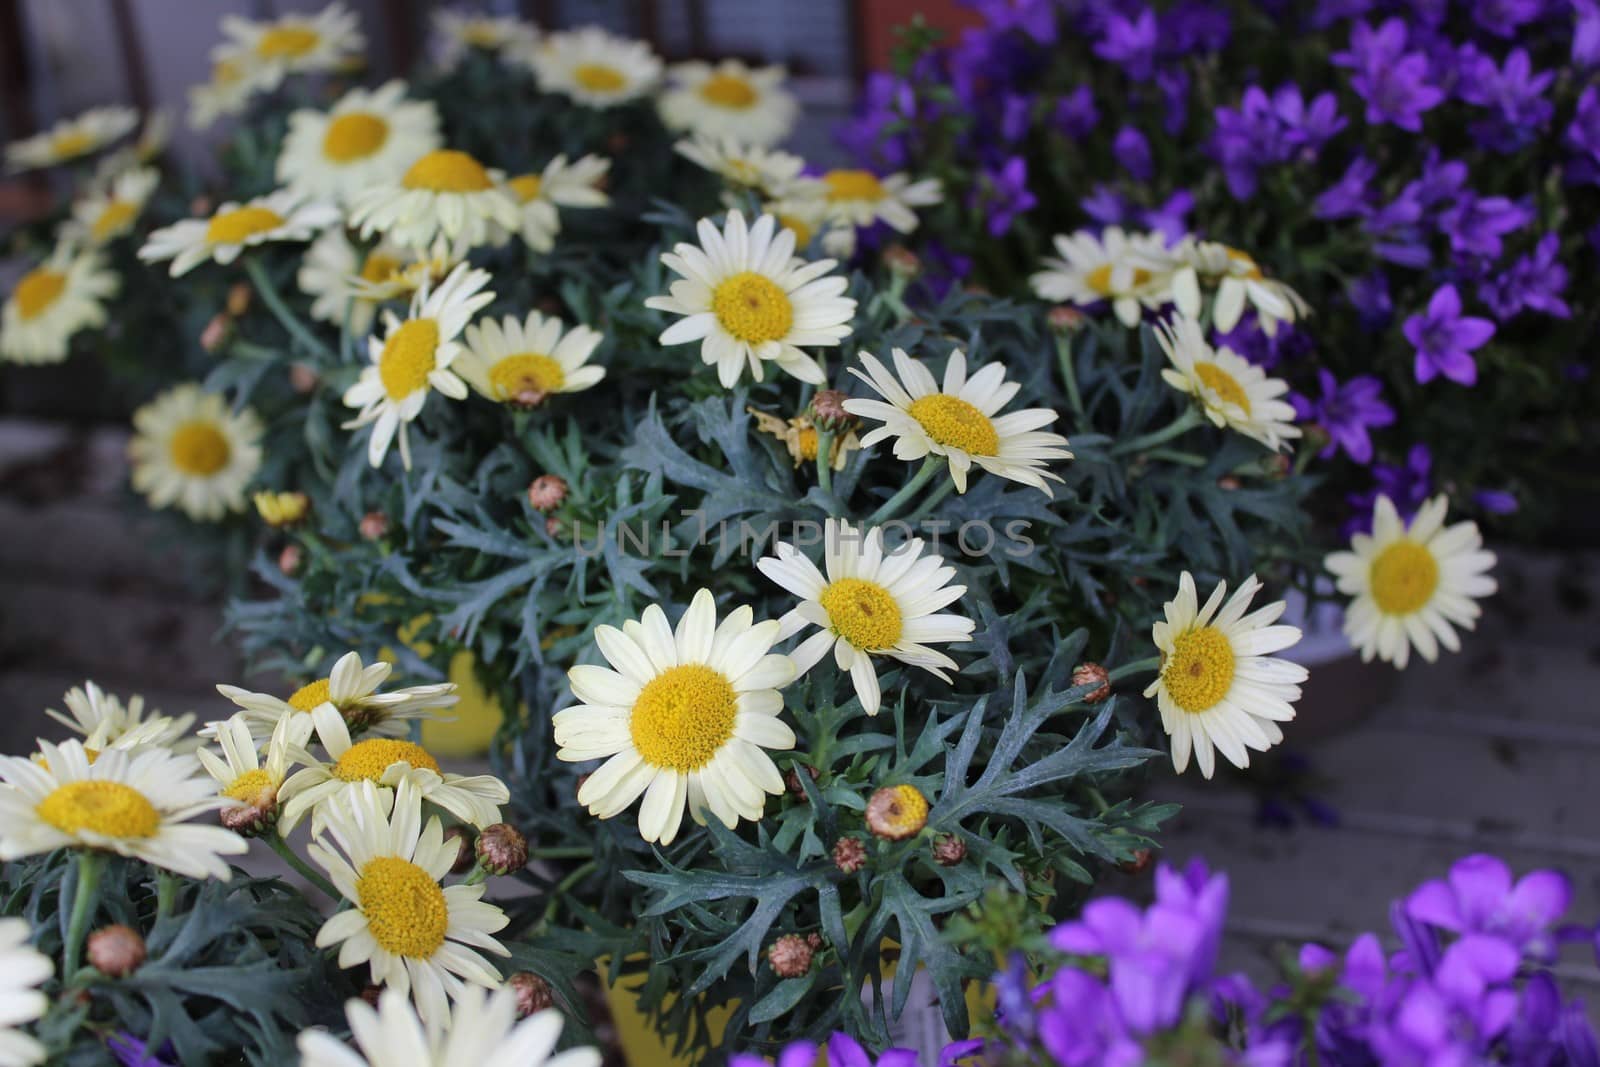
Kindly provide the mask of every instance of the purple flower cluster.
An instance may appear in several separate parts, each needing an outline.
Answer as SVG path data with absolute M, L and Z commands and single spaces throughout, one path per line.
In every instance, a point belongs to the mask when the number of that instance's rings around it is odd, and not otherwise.
M 854 1039 L 842 1032 L 835 1032 L 825 1044 L 829 1067 L 919 1067 L 917 1055 L 913 1049 L 892 1048 L 875 1057 Z M 729 1059 L 727 1067 L 814 1067 L 819 1055 L 819 1046 L 812 1042 L 795 1042 L 786 1046 L 772 1061 L 750 1054 L 736 1054 Z

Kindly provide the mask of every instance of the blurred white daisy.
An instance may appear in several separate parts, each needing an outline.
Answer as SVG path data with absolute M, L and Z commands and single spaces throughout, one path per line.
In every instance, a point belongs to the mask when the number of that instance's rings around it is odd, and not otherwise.
M 764 147 L 783 141 L 792 131 L 799 108 L 794 96 L 782 87 L 788 73 L 783 66 L 751 67 L 736 59 L 727 59 L 715 64 L 699 61 L 677 63 L 668 69 L 669 87 L 662 92 L 657 106 L 667 127 L 699 135 L 732 138 L 745 144 Z
M 74 240 L 95 247 L 103 246 L 129 233 L 141 215 L 147 202 L 159 183 L 159 173 L 154 168 L 137 166 L 121 172 L 111 179 L 105 188 L 93 188 L 73 205 L 70 234 Z
M 420 289 L 435 287 L 465 261 L 471 247 L 461 242 L 453 242 L 438 236 L 428 247 L 418 247 L 399 245 L 387 240 L 380 240 L 362 263 L 361 273 L 350 276 L 350 282 L 359 299 L 377 304 L 393 300 L 410 300 Z
M 1214 329 L 1225 333 L 1235 329 L 1247 304 L 1254 308 L 1263 331 L 1271 337 L 1280 322 L 1293 322 L 1309 314 L 1309 306 L 1288 284 L 1265 277 L 1260 267 L 1250 255 L 1220 243 L 1187 237 L 1169 253 L 1178 265 L 1171 279 L 1172 299 L 1184 314 L 1198 319 L 1203 307 L 1201 284 L 1216 288 L 1211 320 Z
M 379 686 L 390 676 L 392 665 L 379 660 L 363 666 L 359 653 L 350 651 L 340 657 L 327 677 L 313 679 L 286 698 L 223 684 L 216 685 L 219 693 L 242 709 L 243 718 L 258 742 L 271 735 L 281 719 L 303 712 L 309 721 L 310 713 L 326 705 L 339 713 L 353 735 L 369 732 L 378 736 L 398 736 L 408 732 L 411 720 L 437 718 L 437 712 L 454 706 L 459 700 L 454 683 L 437 683 L 379 692 Z M 202 736 L 215 736 L 215 722 L 200 732 Z
M 45 1062 L 48 1050 L 37 1040 L 19 1027 L 40 1019 L 48 1010 L 49 1000 L 38 988 L 54 975 L 54 964 L 49 958 L 32 947 L 30 928 L 25 920 L 18 918 L 0 918 L 0 1063 L 10 1067 L 32 1067 Z
M 80 251 L 65 243 L 57 246 L 48 260 L 23 275 L 0 309 L 0 356 L 9 361 L 27 364 L 57 363 L 67 359 L 72 338 L 84 329 L 102 327 L 107 321 L 105 301 L 118 292 L 121 280 L 107 266 L 103 254 L 92 250 Z
M 1162 371 L 1162 376 L 1172 387 L 1197 399 L 1206 416 L 1218 427 L 1228 426 L 1274 450 L 1293 447 L 1288 443 L 1303 432 L 1291 422 L 1296 416 L 1294 408 L 1283 399 L 1289 388 L 1285 381 L 1267 376 L 1265 372 L 1225 346 L 1213 350 L 1197 320 L 1180 313 L 1156 327 L 1157 338 L 1173 366 Z
M 415 258 L 415 252 L 382 240 L 364 254 L 349 240 L 343 227 L 335 226 L 324 232 L 308 248 L 297 274 L 297 284 L 302 292 L 313 298 L 310 311 L 312 318 L 343 328 L 348 311 L 351 335 L 364 338 L 369 332 L 379 306 L 385 300 L 408 295 L 416 288 L 395 284 Z
M 441 8 L 433 12 L 433 29 L 439 66 L 445 70 L 453 70 L 472 50 L 478 50 L 506 60 L 526 58 L 538 42 L 538 31 L 533 25 L 513 16 L 492 16 Z
M 90 191 L 102 193 L 110 189 L 116 178 L 126 172 L 148 166 L 156 161 L 165 150 L 170 140 L 173 122 L 169 112 L 163 109 L 147 113 L 138 137 L 132 144 L 123 146 L 106 155 L 97 163 L 90 182 Z
M 334 71 L 362 58 L 367 43 L 359 28 L 359 19 L 341 0 L 337 0 L 315 14 L 290 13 L 271 21 L 254 21 L 233 15 L 224 15 L 220 27 L 226 40 L 213 51 L 213 58 L 219 61 L 232 61 L 259 70 L 266 88 L 275 88 L 287 74 Z
M 645 306 L 684 316 L 660 334 L 662 345 L 701 341 L 701 361 L 717 367 L 720 383 L 731 389 L 747 365 L 756 381 L 764 381 L 764 365 L 769 362 L 800 380 L 819 386 L 827 381 L 823 368 L 800 346 L 836 346 L 850 333 L 857 302 L 844 296 L 849 279 L 828 273 L 836 264 L 830 259 L 807 262 L 794 258 L 795 233 L 778 227 L 776 218 L 764 214 L 749 228 L 741 212 L 729 211 L 725 225 L 720 231 L 708 218 L 698 222 L 699 244 L 680 243 L 660 260 L 682 278 L 670 285 L 669 295 L 648 297 Z
M 1186 768 L 1192 751 L 1203 776 L 1210 779 L 1214 771 L 1214 749 L 1240 769 L 1249 766 L 1248 750 L 1264 751 L 1283 739 L 1279 723 L 1294 719 L 1293 704 L 1308 673 L 1303 666 L 1271 655 L 1297 644 L 1302 634 L 1296 626 L 1274 625 L 1286 608 L 1281 600 L 1245 614 L 1262 584 L 1252 574 L 1225 604 L 1226 582 L 1219 583 L 1204 606 L 1199 605 L 1193 576 L 1184 570 L 1177 598 L 1164 605 L 1165 620 L 1154 623 L 1151 638 L 1161 654 L 1161 670 L 1143 695 L 1156 697 L 1165 732 L 1171 737 L 1174 767 L 1179 774 Z
M 192 713 L 174 717 L 165 715 L 153 709 L 146 715 L 144 697 L 132 694 L 125 703 L 114 694 L 107 692 L 91 680 L 84 685 L 67 690 L 63 698 L 68 712 L 46 709 L 46 714 L 85 739 L 85 746 L 91 753 L 114 744 L 126 736 L 136 736 L 141 744 L 154 744 L 169 748 L 185 738 L 195 719 Z
M 90 109 L 72 118 L 59 121 L 49 129 L 27 138 L 9 143 L 5 149 L 6 169 L 13 173 L 63 164 L 96 152 L 130 132 L 138 123 L 138 111 L 127 107 L 102 107 Z
M 188 121 L 191 128 L 202 131 L 220 118 L 242 112 L 257 93 L 268 88 L 274 77 L 271 71 L 243 56 L 214 60 L 210 80 L 188 87 L 187 92 L 189 106 Z
M 1029 279 L 1035 294 L 1046 301 L 1087 306 L 1109 301 L 1119 320 L 1129 327 L 1138 326 L 1144 309 L 1156 309 L 1172 301 L 1171 273 L 1158 265 L 1172 260 L 1160 233 L 1128 233 L 1113 225 L 1098 235 L 1086 230 L 1053 238 L 1059 258 L 1045 258 L 1044 269 Z
M 432 101 L 405 99 L 407 83 L 395 79 L 375 90 L 356 88 L 343 95 L 328 112 L 306 109 L 292 111 L 276 165 L 276 178 L 291 192 L 303 198 L 350 204 L 356 194 L 376 185 L 394 185 L 416 160 L 440 147 L 439 116 Z
M 342 398 L 347 406 L 361 409 L 355 419 L 343 425 L 348 429 L 374 424 L 367 453 L 372 467 L 380 467 L 397 432 L 404 466 L 409 470 L 412 463 L 406 425 L 418 417 L 429 395 L 436 390 L 450 399 L 465 399 L 468 387 L 449 366 L 463 349 L 457 338 L 475 313 L 494 299 L 494 293 L 482 291 L 492 281 L 488 272 L 461 265 L 435 289 L 422 288 L 414 295 L 408 318 L 402 321 L 391 312 L 385 311 L 385 338 L 368 338 L 370 363 Z
M 617 36 L 595 25 L 548 34 L 531 55 L 531 64 L 541 87 L 546 92 L 564 94 L 579 104 L 602 109 L 629 103 L 653 92 L 661 78 L 662 63 L 645 42 Z
M 538 173 L 529 173 L 511 178 L 505 183 L 520 205 L 520 224 L 515 231 L 531 249 L 545 254 L 554 247 L 554 238 L 562 229 L 558 208 L 595 208 L 607 206 L 611 200 L 603 188 L 611 166 L 611 160 L 589 154 L 570 162 L 565 155 L 557 155 Z
M 486 243 L 497 226 L 515 230 L 520 218 L 517 199 L 499 183 L 497 176 L 467 152 L 439 148 L 417 158 L 397 180 L 373 186 L 356 194 L 350 204 L 350 221 L 366 238 L 378 232 L 396 244 L 420 248 L 429 246 L 438 237 L 470 247 Z
M 152 232 L 137 255 L 146 263 L 171 259 L 170 276 L 179 277 L 209 259 L 223 265 L 231 264 L 246 248 L 270 241 L 309 241 L 320 230 L 340 221 L 339 209 L 324 203 L 302 203 L 296 194 L 281 190 L 243 203 L 232 201 L 222 204 L 208 219 L 187 219 Z
M 281 805 L 281 791 L 292 763 L 302 753 L 313 726 L 310 716 L 286 716 L 280 719 L 266 745 L 266 759 L 262 760 L 249 724 L 241 711 L 226 721 L 211 724 L 222 756 L 202 747 L 195 754 L 208 774 L 213 778 L 221 795 L 238 804 L 223 808 L 219 816 L 224 826 L 247 837 L 272 832 L 278 828 Z M 281 832 L 286 834 L 290 826 L 284 826 Z
M 263 425 L 250 408 L 231 411 L 221 395 L 206 392 L 198 384 L 186 383 L 172 387 L 133 413 L 134 435 L 128 445 L 133 489 L 145 495 L 152 509 L 176 506 L 195 521 L 216 521 L 228 512 L 244 511 L 246 503 L 245 491 L 261 464 Z
M 1354 534 L 1350 549 L 1329 554 L 1324 565 L 1336 577 L 1338 590 L 1353 598 L 1345 610 L 1344 631 L 1366 662 L 1375 656 L 1400 668 L 1406 667 L 1413 647 L 1430 663 L 1437 658 L 1440 645 L 1453 653 L 1461 647 L 1455 627 L 1472 631 L 1481 612 L 1476 600 L 1495 594 L 1498 584 L 1489 573 L 1497 559 L 1483 544 L 1477 525 L 1469 520 L 1445 527 L 1449 500 L 1442 494 L 1424 503 L 1409 523 L 1402 521 L 1389 497 L 1380 495 L 1375 502 L 1372 534 Z
M 593 386 L 605 377 L 605 368 L 586 362 L 603 339 L 601 333 L 580 324 L 567 331 L 561 319 L 531 311 L 523 322 L 509 315 L 501 323 L 488 318 L 465 329 L 466 349 L 453 365 L 457 373 L 482 395 L 497 402 L 526 407 L 538 406 L 550 394 L 579 392 Z
M 748 145 L 731 137 L 697 134 L 674 143 L 676 152 L 735 186 L 760 190 L 769 196 L 779 197 L 789 190 L 800 177 L 805 163 L 800 157 L 783 151 Z M 820 211 L 825 203 L 819 195 L 811 198 Z
M 783 780 L 766 749 L 789 750 L 796 742 L 792 729 L 778 717 L 784 706 L 779 690 L 796 676 L 790 657 L 769 652 L 780 636 L 777 620 L 752 623 L 752 608 L 740 606 L 718 623 L 711 591 L 701 588 L 673 630 L 659 604 L 647 607 L 639 621 L 627 621 L 621 629 L 602 625 L 594 632 L 600 651 L 613 668 L 578 664 L 567 673 L 579 704 L 556 713 L 553 720 L 558 759 L 571 762 L 606 759 L 579 789 L 578 799 L 595 817 L 612 818 L 644 794 L 637 823 L 644 841 L 669 845 L 678 834 L 685 809 L 702 826 L 708 812 L 731 828 L 741 819 L 760 820 L 767 795 L 783 793 Z
M 834 169 L 821 176 L 821 193 L 827 204 L 829 218 L 861 229 L 880 221 L 901 234 L 912 233 L 918 227 L 918 218 L 914 208 L 931 206 L 942 202 L 942 186 L 938 179 L 929 178 L 913 182 L 909 175 L 902 173 L 880 176 L 863 169 Z

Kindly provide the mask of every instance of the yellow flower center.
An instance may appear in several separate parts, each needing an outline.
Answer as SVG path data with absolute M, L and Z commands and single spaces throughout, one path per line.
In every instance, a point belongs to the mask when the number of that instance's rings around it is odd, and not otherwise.
M 932 440 L 943 446 L 957 448 L 971 455 L 993 456 L 999 453 L 999 437 L 992 421 L 973 405 L 957 397 L 942 393 L 933 393 L 914 400 L 908 410 Z
M 903 784 L 888 789 L 890 796 L 887 803 L 881 804 L 875 813 L 877 818 L 872 821 L 874 831 L 894 839 L 904 838 L 919 831 L 926 825 L 929 807 L 926 797 L 914 786 Z
M 441 769 L 436 760 L 421 746 L 408 741 L 386 738 L 372 738 L 355 743 L 337 760 L 332 769 L 333 776 L 345 781 L 378 781 L 392 765 L 403 762 L 415 769 L 426 769 L 438 773 Z
M 252 807 L 261 808 L 271 807 L 276 802 L 277 784 L 266 770 L 257 769 L 240 775 L 223 792 L 224 796 L 244 802 Z
M 845 578 L 829 583 L 818 600 L 829 616 L 831 628 L 856 649 L 870 651 L 890 649 L 899 642 L 902 632 L 902 616 L 897 602 L 885 587 L 875 582 L 857 578 Z
M 41 314 L 59 298 L 65 289 L 67 278 L 65 274 L 40 267 L 26 274 L 18 284 L 13 294 L 13 299 L 20 315 L 24 320 L 32 319 Z
M 623 89 L 628 83 L 627 77 L 615 67 L 606 64 L 592 63 L 583 63 L 573 69 L 573 80 L 581 87 L 590 91 L 600 93 L 614 93 Z
M 228 464 L 231 450 L 227 439 L 211 422 L 195 421 L 178 426 L 169 440 L 169 451 L 172 464 L 185 474 L 201 477 L 213 475 Z
M 441 149 L 429 152 L 412 164 L 402 179 L 402 186 L 407 189 L 462 193 L 489 190 L 493 184 L 486 169 L 470 154 L 455 150 Z
M 212 69 L 212 81 L 219 85 L 228 85 L 240 79 L 243 73 L 241 65 L 237 62 L 229 60 L 222 60 L 214 63 Z
M 389 280 L 401 267 L 400 258 L 376 251 L 367 256 L 360 270 L 360 276 L 363 280 L 373 283 L 380 283 Z
M 148 838 L 157 835 L 161 822 L 160 814 L 144 794 L 130 786 L 119 782 L 99 780 L 84 780 L 61 785 L 44 798 L 35 809 L 40 818 L 63 833 L 74 834 L 86 831 L 113 838 Z
M 386 341 L 379 363 L 379 373 L 387 395 L 391 400 L 398 401 L 428 386 L 428 375 L 435 369 L 439 332 L 436 322 L 429 318 L 405 321 Z
M 1103 264 L 1091 271 L 1084 280 L 1090 289 L 1102 296 L 1108 297 L 1115 295 L 1111 282 L 1113 268 L 1111 264 Z M 1150 272 L 1142 268 L 1135 268 L 1133 274 L 1130 288 L 1136 289 L 1146 284 L 1151 278 Z
M 791 331 L 794 315 L 793 306 L 787 294 L 769 278 L 752 271 L 744 271 L 733 275 L 718 284 L 712 295 L 712 309 L 724 329 L 737 339 L 752 344 L 758 344 L 783 338 Z
M 320 40 L 320 35 L 314 30 L 304 26 L 285 25 L 270 28 L 259 38 L 256 51 L 261 58 L 277 59 L 294 58 L 304 55 L 316 47 Z
M 272 210 L 257 206 L 248 206 L 218 214 L 211 219 L 206 230 L 206 241 L 211 244 L 226 244 L 241 243 L 253 235 L 274 229 L 284 224 L 284 218 Z
M 345 163 L 369 157 L 383 147 L 389 137 L 389 125 L 383 117 L 363 112 L 353 112 L 338 116 L 329 123 L 324 136 L 322 149 L 324 156 L 337 162 Z
M 1175 639 L 1173 651 L 1168 655 L 1162 669 L 1162 681 L 1169 695 L 1178 706 L 1191 713 L 1204 712 L 1219 703 L 1230 691 L 1235 671 L 1236 658 L 1230 641 L 1224 633 L 1211 625 L 1184 632 Z
M 285 702 L 298 711 L 309 713 L 322 704 L 331 701 L 330 678 L 323 678 L 311 682 L 297 689 Z
M 1425 547 L 1415 542 L 1402 540 L 1389 545 L 1372 562 L 1370 576 L 1372 595 L 1380 610 L 1389 615 L 1410 615 L 1429 602 L 1438 586 L 1440 569 L 1434 555 Z
M 630 735 L 643 760 L 652 766 L 686 772 L 705 766 L 732 737 L 738 705 L 736 692 L 723 674 L 707 666 L 690 664 L 671 668 L 644 685 L 630 715 Z
M 131 202 L 120 200 L 111 200 L 104 208 L 91 226 L 91 236 L 98 242 L 102 242 L 127 229 L 137 215 L 139 206 Z
M 72 130 L 55 135 L 52 139 L 51 143 L 53 151 L 58 158 L 66 158 L 79 156 L 90 150 L 94 144 L 94 138 L 86 132 L 79 130 Z
M 859 169 L 840 169 L 829 171 L 822 176 L 828 188 L 827 195 L 830 201 L 876 201 L 884 198 L 885 192 L 880 180 L 870 171 Z
M 819 449 L 819 432 L 814 428 L 808 427 L 798 431 L 796 439 L 796 446 L 802 459 L 809 461 L 817 459 Z
M 507 183 L 521 203 L 527 203 L 539 197 L 542 190 L 542 176 L 537 174 L 526 174 L 512 179 Z
M 794 233 L 796 249 L 803 248 L 809 245 L 813 235 L 812 229 L 806 222 L 792 215 L 781 214 L 777 216 L 780 225 Z
M 1202 382 L 1224 402 L 1237 406 L 1248 416 L 1251 412 L 1251 403 L 1248 395 L 1237 379 L 1217 365 L 1209 362 L 1197 362 L 1194 366 L 1195 372 Z
M 374 941 L 391 954 L 416 959 L 429 959 L 443 945 L 449 922 L 448 904 L 440 886 L 427 871 L 418 865 L 395 856 L 379 856 L 364 864 L 357 882 L 358 903 Z
M 469 46 L 486 49 L 494 49 L 500 47 L 503 37 L 498 27 L 491 22 L 476 20 L 465 24 L 460 31 L 461 40 Z
M 561 366 L 554 358 L 533 352 L 508 356 L 495 363 L 489 372 L 489 378 L 499 396 L 513 398 L 528 394 L 546 394 L 558 391 L 566 380 Z
M 758 95 L 755 89 L 746 79 L 733 75 L 717 74 L 704 81 L 699 88 L 699 93 L 707 102 L 722 107 L 733 109 L 748 109 L 756 103 Z

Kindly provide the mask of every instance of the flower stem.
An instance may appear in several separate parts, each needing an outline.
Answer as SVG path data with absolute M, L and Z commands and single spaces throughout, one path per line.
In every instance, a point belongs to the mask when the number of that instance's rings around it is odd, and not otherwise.
M 164 869 L 157 869 L 157 918 L 158 922 L 171 914 L 176 893 L 177 885 L 175 877 L 169 872 Z
M 1161 664 L 1161 656 L 1155 656 L 1124 664 L 1108 672 L 1108 677 L 1111 682 L 1115 682 L 1129 676 L 1158 670 Z
M 895 517 L 902 506 L 918 492 L 944 465 L 943 457 L 931 454 L 926 457 L 923 465 L 913 477 L 893 496 L 875 511 L 866 521 L 866 527 L 879 525 Z
M 82 947 L 88 924 L 95 910 L 99 895 L 99 887 L 106 861 L 104 854 L 91 850 L 84 850 L 79 853 L 77 876 L 68 926 L 63 946 L 63 966 L 61 974 L 62 981 L 70 981 L 79 968 Z
M 1166 427 L 1119 443 L 1111 449 L 1111 455 L 1122 455 L 1131 452 L 1147 450 L 1179 436 L 1198 425 L 1203 419 L 1197 408 L 1192 406 Z
M 907 517 L 907 521 L 913 523 L 921 519 L 955 490 L 955 484 L 953 479 L 945 482 L 927 496 L 912 514 Z
M 285 304 L 270 276 L 258 259 L 246 256 L 244 261 L 247 272 L 263 302 L 286 330 L 302 347 L 319 354 L 331 362 L 337 358 L 329 347 L 314 335 Z
M 561 897 L 579 882 L 597 869 L 596 861 L 591 860 L 576 868 L 554 887 L 550 894 L 550 898 L 541 921 L 546 924 L 553 918 Z
M 337 902 L 343 899 L 342 895 L 325 876 L 318 872 L 297 855 L 277 833 L 268 833 L 263 838 L 273 850 L 295 871 L 320 890 L 333 901 Z
M 825 493 L 831 494 L 832 468 L 831 462 L 832 445 L 834 434 L 830 431 L 818 431 L 817 463 L 818 485 Z
M 1076 376 L 1073 352 L 1070 339 L 1065 336 L 1059 336 L 1056 343 L 1059 365 L 1071 407 L 1075 413 L 1081 416 L 1084 412 L 1080 391 Z
M 585 859 L 593 857 L 593 849 L 586 846 L 575 846 L 534 850 L 532 858 L 536 860 L 571 859 Z

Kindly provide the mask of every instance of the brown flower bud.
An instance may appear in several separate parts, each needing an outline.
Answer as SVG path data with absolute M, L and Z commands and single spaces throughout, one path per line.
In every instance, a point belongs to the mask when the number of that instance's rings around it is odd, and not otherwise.
M 308 395 L 316 389 L 320 381 L 320 376 L 314 368 L 302 363 L 292 363 L 289 367 L 289 379 L 292 390 L 299 395 Z
M 1293 468 L 1293 462 L 1288 454 L 1278 453 L 1273 455 L 1269 461 L 1269 475 L 1276 480 L 1283 480 L 1289 476 Z
M 553 537 L 558 537 L 562 530 L 562 522 L 554 515 L 546 517 L 545 528 L 547 535 Z
M 1069 334 L 1074 333 L 1083 328 L 1087 321 L 1085 314 L 1077 308 L 1066 305 L 1056 305 L 1051 308 L 1047 316 L 1048 325 L 1051 330 L 1060 334 Z
M 494 875 L 506 875 L 522 869 L 528 863 L 528 844 L 526 838 L 519 830 L 507 823 L 497 823 L 484 828 L 479 832 L 475 848 L 477 858 L 483 869 Z
M 932 846 L 932 854 L 935 862 L 942 866 L 956 866 L 964 860 L 967 854 L 967 847 L 964 840 L 957 834 L 947 833 L 936 836 Z
M 806 793 L 798 772 L 799 767 L 803 767 L 805 771 L 813 782 L 817 781 L 819 776 L 818 770 L 810 765 L 791 765 L 790 769 L 785 773 L 785 783 L 792 796 L 799 800 L 806 800 Z
M 388 533 L 389 523 L 387 515 L 380 511 L 370 511 L 363 516 L 359 524 L 360 535 L 366 540 L 373 541 L 382 539 Z
M 89 961 L 100 972 L 112 978 L 122 978 L 134 972 L 145 962 L 147 955 L 145 941 L 137 931 L 125 925 L 117 924 L 103 927 L 90 934 L 87 941 L 87 953 Z
M 849 399 L 848 395 L 840 390 L 826 389 L 817 392 L 812 399 L 809 410 L 813 421 L 818 429 L 834 433 L 850 431 L 858 424 L 858 420 L 843 408 L 845 401 Z
M 222 826 L 244 837 L 259 837 L 275 830 L 282 807 L 278 803 L 276 788 L 270 786 L 245 797 L 235 797 L 246 802 L 240 805 L 225 807 L 218 812 L 218 819 Z
M 929 805 L 922 793 L 912 786 L 903 784 L 879 789 L 870 797 L 866 810 L 867 827 L 874 835 L 889 840 L 903 840 L 918 834 L 926 825 Z
M 1218 478 L 1216 483 L 1219 488 L 1225 491 L 1236 491 L 1241 488 L 1241 483 L 1239 479 L 1232 475 L 1225 475 Z
M 823 946 L 823 941 L 820 935 L 816 931 L 806 935 L 807 944 L 812 948 L 813 952 L 820 951 Z
M 249 283 L 241 281 L 236 283 L 229 289 L 226 300 L 226 306 L 228 314 L 237 317 L 244 315 L 249 309 L 254 295 L 253 290 Z
M 914 278 L 921 270 L 920 257 L 902 245 L 894 244 L 885 249 L 881 257 L 891 273 L 904 278 Z
M 278 565 L 281 572 L 286 576 L 292 577 L 299 572 L 304 562 L 304 551 L 300 545 L 291 543 L 283 547 L 278 558 Z
M 545 474 L 535 478 L 528 488 L 527 493 L 529 505 L 537 511 L 546 512 L 554 510 L 566 499 L 568 492 L 568 483 L 558 475 Z
M 203 329 L 199 339 L 199 343 L 204 351 L 211 353 L 218 351 L 227 341 L 232 331 L 232 321 L 226 314 L 219 313 L 212 318 Z
M 445 829 L 444 838 L 446 842 L 452 841 L 456 842 L 457 854 L 450 869 L 453 874 L 465 874 L 475 863 L 475 843 L 471 827 L 456 825 Z
M 801 978 L 810 971 L 814 951 L 805 937 L 795 934 L 780 936 L 770 947 L 768 953 L 768 960 L 775 974 L 781 978 Z
M 518 1019 L 524 1018 L 554 1006 L 553 989 L 547 980 L 531 972 L 521 971 L 513 974 L 507 979 L 507 984 L 515 993 Z
M 1147 848 L 1142 848 L 1135 851 L 1131 857 L 1117 866 L 1124 873 L 1132 875 L 1140 874 L 1147 869 L 1151 862 L 1153 857 L 1151 850 Z
M 846 836 L 838 839 L 832 849 L 832 858 L 838 870 L 845 874 L 854 874 L 866 864 L 866 850 L 863 842 L 859 837 Z
M 1092 685 L 1097 686 L 1081 699 L 1087 704 L 1101 704 L 1112 695 L 1109 673 L 1103 665 L 1093 661 L 1083 663 L 1074 668 L 1072 676 L 1073 687 Z
M 190 205 L 190 214 L 194 216 L 205 216 L 210 214 L 214 205 L 213 201 L 208 196 L 200 195 L 192 199 Z

